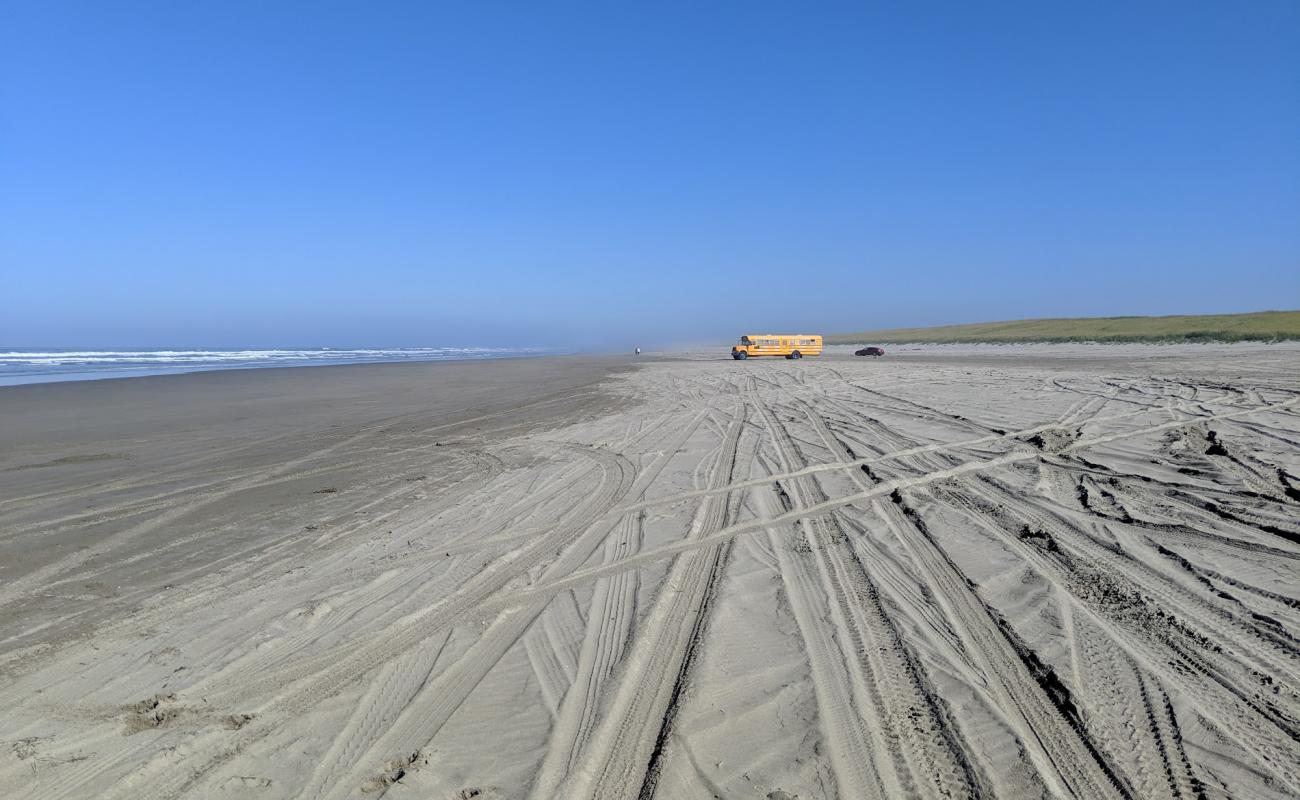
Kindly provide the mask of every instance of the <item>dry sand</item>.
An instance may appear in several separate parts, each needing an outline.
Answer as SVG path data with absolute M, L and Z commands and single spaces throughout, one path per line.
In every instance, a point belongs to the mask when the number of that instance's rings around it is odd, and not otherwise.
M 28 798 L 490 798 L 1297 797 L 1300 785 L 1300 350 L 1294 345 L 896 348 L 884 360 L 855 359 L 836 349 L 820 360 L 735 362 L 709 353 L 641 361 L 585 358 L 486 363 L 265 370 L 0 389 L 0 796 Z

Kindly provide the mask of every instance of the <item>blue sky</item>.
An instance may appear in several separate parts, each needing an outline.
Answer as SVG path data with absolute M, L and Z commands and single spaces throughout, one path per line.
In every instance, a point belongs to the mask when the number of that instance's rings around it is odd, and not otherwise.
M 1224 312 L 1300 306 L 1300 2 L 1037 3 L 893 3 L 87 2 L 4 2 L 0 44 L 0 345 L 320 345 L 545 344 L 596 348 L 731 338 L 746 329 L 846 330 L 1043 316 Z

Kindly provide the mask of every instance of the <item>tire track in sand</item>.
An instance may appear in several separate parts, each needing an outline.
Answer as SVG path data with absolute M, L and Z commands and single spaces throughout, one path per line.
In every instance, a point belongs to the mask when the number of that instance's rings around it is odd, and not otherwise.
M 1085 735 L 1060 714 L 983 601 L 976 595 L 971 583 L 925 531 L 913 519 L 899 494 L 894 494 L 892 502 L 877 504 L 876 508 L 921 573 L 921 577 L 960 640 L 976 674 L 984 677 L 987 689 L 1027 753 L 1039 775 L 1053 793 L 1062 796 L 1099 797 L 1125 795 L 1125 788 L 1116 784 L 1106 764 L 1098 762 L 1091 744 L 1083 739 Z M 803 409 L 837 458 L 850 454 L 825 422 L 809 407 Z M 866 491 L 870 487 L 864 475 L 854 473 L 853 480 Z
M 916 657 L 889 618 L 878 591 L 833 515 L 808 515 L 795 524 L 804 537 L 782 563 L 782 574 L 793 591 L 805 592 L 813 582 L 809 567 L 815 568 L 822 595 L 830 607 L 837 652 L 810 657 L 839 659 L 846 668 L 838 677 L 848 679 L 847 693 L 852 696 L 858 720 L 836 722 L 851 731 L 866 727 L 872 741 L 852 745 L 852 749 L 866 749 L 872 758 L 877 787 L 863 784 L 860 769 L 845 756 L 838 759 L 832 742 L 832 767 L 843 796 L 975 797 L 981 794 L 979 777 Z M 771 409 L 759 409 L 783 470 L 790 473 L 805 463 L 794 441 Z M 786 481 L 786 500 L 795 512 L 826 500 L 814 478 L 803 476 Z M 829 691 L 832 697 L 846 693 L 846 687 L 817 686 L 818 691 Z M 801 620 L 813 626 L 823 624 L 823 617 Z M 814 642 L 826 637 L 809 630 L 805 634 Z M 800 604 L 813 604 L 805 593 Z
M 1216 653 L 1213 644 L 1174 615 L 1142 598 L 1154 587 L 1137 585 L 1123 575 L 1094 565 L 1100 563 L 1072 554 L 1070 538 L 1059 541 L 1043 528 L 1025 539 L 1012 531 L 1021 529 L 1020 519 L 1008 522 L 1004 515 L 994 514 L 995 504 L 962 491 L 945 490 L 941 493 L 945 500 L 1028 562 L 1038 572 L 1064 589 L 1063 594 L 1073 605 L 1075 620 L 1085 619 L 1103 630 L 1147 671 L 1187 697 L 1196 698 L 1197 713 L 1209 719 L 1267 774 L 1293 792 L 1300 791 L 1300 752 L 1291 743 L 1297 740 L 1294 722 L 1274 706 L 1273 698 L 1252 698 L 1251 691 L 1259 682 L 1245 677 L 1248 673 L 1233 665 L 1230 650 Z M 1022 515 L 1026 510 L 1005 493 L 997 499 Z M 1039 520 L 1032 514 L 1020 518 L 1039 526 Z
M 502 613 L 461 658 L 418 688 L 416 693 L 408 697 L 383 698 L 384 717 L 390 720 L 389 727 L 371 740 L 368 748 L 350 751 L 351 761 L 322 763 L 313 776 L 324 790 L 314 796 L 328 798 L 349 797 L 359 783 L 376 791 L 386 788 L 385 777 L 395 769 L 404 769 L 413 759 L 408 755 L 417 752 L 429 742 L 487 673 L 524 634 L 549 606 L 549 598 L 540 598 L 525 606 Z M 581 538 L 543 571 L 539 580 L 547 580 L 567 573 L 586 561 L 595 545 L 603 539 L 607 545 L 620 539 L 608 536 L 616 526 L 596 522 Z M 649 468 L 640 474 L 626 491 L 628 496 L 643 493 L 699 426 L 707 414 L 700 413 L 686 424 Z M 621 533 L 628 522 L 626 517 L 617 524 Z M 372 713 L 362 706 L 355 714 Z
M 199 683 L 187 688 L 188 693 L 205 695 L 222 702 L 269 695 L 288 683 L 319 671 L 325 661 L 338 659 L 338 652 L 305 656 L 324 633 L 348 626 L 359 613 L 382 604 L 402 592 L 411 595 L 418 593 L 433 573 L 445 567 L 447 563 L 433 556 L 390 578 L 381 578 L 355 592 L 344 601 L 336 604 L 310 629 L 297 632 L 260 647 Z M 561 495 L 594 472 L 598 472 L 601 487 L 607 484 L 609 465 L 594 461 L 584 470 L 561 474 L 553 483 L 538 488 L 534 494 L 503 514 L 489 519 L 472 531 L 472 535 L 490 538 L 523 515 L 560 499 Z M 564 530 L 567 519 L 561 515 L 558 524 Z M 579 524 L 585 517 L 580 513 L 575 519 Z M 367 638 L 375 636 L 374 632 L 360 634 Z M 555 532 L 555 522 L 546 531 Z M 466 577 L 471 584 L 475 576 Z
M 103 557 L 126 542 L 164 526 L 200 508 L 208 506 L 237 493 L 264 485 L 268 481 L 283 478 L 299 467 L 329 454 L 369 435 L 369 431 L 363 431 L 285 462 L 252 472 L 219 490 L 203 496 L 201 500 L 190 502 L 163 512 L 154 517 L 110 536 L 92 547 L 69 554 L 0 587 L 0 607 L 10 604 L 28 594 L 39 591 L 59 574 L 78 568 L 89 561 Z
M 1186 754 L 1174 732 L 1177 722 L 1166 712 L 1163 691 L 1153 679 L 1145 675 L 1137 663 L 1102 630 L 1083 618 L 1071 623 L 1078 682 L 1089 728 L 1099 732 L 1100 746 L 1131 779 L 1137 797 L 1153 800 L 1175 800 L 1203 796 L 1199 780 L 1192 774 Z
M 828 499 L 806 509 L 784 512 L 774 517 L 736 523 L 695 541 L 685 540 L 646 550 L 615 563 L 582 569 L 565 578 L 514 593 L 511 598 L 499 601 L 488 601 L 484 606 L 495 610 L 502 610 L 528 601 L 536 595 L 549 595 L 590 582 L 598 578 L 676 556 L 682 553 L 710 546 L 753 531 L 790 522 L 810 514 L 818 514 L 876 498 L 888 496 L 897 490 L 936 484 L 1020 462 L 1042 459 L 1043 453 L 1037 450 L 1013 451 L 990 459 L 978 459 L 922 474 L 886 480 L 865 490 Z M 612 509 L 615 513 L 664 503 L 668 504 L 692 498 L 728 493 L 734 490 L 815 472 L 844 469 L 848 464 L 835 464 L 825 470 L 808 468 L 787 474 L 773 474 L 770 479 L 737 482 L 718 490 L 698 490 L 671 495 L 651 501 Z M 1058 452 L 1074 452 L 1094 445 L 1196 424 L 1208 418 L 1202 417 L 1164 423 L 1091 439 L 1080 439 Z M 1300 402 L 1298 397 L 1269 407 L 1245 409 L 1219 414 L 1214 418 L 1235 417 L 1277 410 L 1278 406 L 1293 406 Z
M 1059 424 L 1054 421 L 1010 432 L 992 434 L 956 442 L 941 442 L 912 446 L 891 452 L 837 462 L 812 464 L 791 472 L 738 482 L 716 489 L 701 489 L 657 497 L 632 504 L 619 510 L 631 510 L 675 503 L 709 495 L 729 492 L 737 489 L 764 486 L 772 480 L 781 480 L 808 475 L 854 469 L 923 454 L 961 450 L 1001 441 L 1020 439 L 1057 428 Z M 1091 443 L 1103 443 L 1128 436 L 1191 425 L 1211 419 L 1235 418 L 1249 414 L 1277 410 L 1300 403 L 1297 399 L 1267 406 L 1245 409 L 1165 423 L 1155 427 L 1110 435 L 1103 440 L 1091 440 Z M 1189 404 L 1179 404 L 1171 406 L 1145 407 L 1140 410 L 1090 419 L 1089 423 L 1111 422 L 1129 418 L 1149 415 L 1154 411 L 1180 411 L 1190 413 Z M 1029 453 L 1026 458 L 1033 457 L 1034 453 Z
M 658 756 L 671 726 L 677 700 L 708 616 L 715 584 L 726 562 L 727 546 L 722 544 L 695 550 L 674 561 L 628 655 L 626 665 L 603 718 L 570 768 L 568 779 L 552 797 L 609 799 L 652 797 L 657 774 Z M 724 486 L 732 480 L 740 434 L 744 428 L 745 406 L 739 404 L 728 427 L 709 481 L 712 486 Z M 721 529 L 727 521 L 729 498 L 725 495 L 707 498 L 698 509 L 685 540 L 693 541 Z M 538 786 L 544 791 L 565 767 L 562 741 L 560 755 L 550 760 Z
M 284 693 L 259 707 L 257 717 L 234 733 L 203 735 L 191 743 L 191 767 L 182 774 L 156 763 L 112 786 L 103 796 L 107 798 L 171 798 L 193 789 L 213 773 L 214 769 L 328 697 L 429 638 L 471 618 L 481 601 L 567 545 L 563 558 L 572 569 L 576 551 L 587 543 L 587 555 L 606 531 L 596 524 L 631 485 L 630 465 L 613 454 L 595 447 L 585 449 L 603 465 L 602 480 L 549 534 L 495 562 L 459 588 L 432 605 L 407 615 L 352 648 L 312 657 L 309 675 L 289 685 Z M 478 681 L 471 680 L 474 659 L 495 661 L 490 651 L 507 638 L 503 632 L 513 630 L 516 639 L 526 625 L 518 625 L 519 613 L 497 621 L 493 637 L 484 637 L 487 643 L 461 661 L 466 665 L 436 686 L 446 690 L 446 696 L 419 708 L 422 713 L 415 725 L 451 712 Z M 420 698 L 425 701 L 433 682 L 422 688 Z M 393 735 L 406 730 L 392 727 L 387 732 Z
M 633 622 L 638 581 L 635 572 L 623 572 L 597 581 L 593 592 L 574 679 L 560 700 L 546 755 L 532 790 L 534 797 L 550 797 L 584 747 L 594 725 L 597 705 L 605 684 L 623 654 Z M 613 537 L 606 539 L 602 563 L 612 563 L 638 551 L 641 544 L 643 511 L 625 513 Z M 665 446 L 660 457 L 639 479 L 630 496 L 641 497 L 708 415 L 700 414 Z

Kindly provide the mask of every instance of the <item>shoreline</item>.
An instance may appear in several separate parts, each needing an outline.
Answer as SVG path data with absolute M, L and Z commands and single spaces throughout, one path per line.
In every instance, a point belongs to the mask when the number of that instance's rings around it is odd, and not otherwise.
M 316 362 L 282 363 L 237 363 L 187 366 L 179 363 L 169 366 L 148 366 L 80 371 L 32 373 L 27 375 L 16 373 L 5 375 L 0 373 L 0 389 L 15 386 L 55 383 L 66 383 L 184 375 L 198 373 L 314 367 L 359 366 L 382 364 L 416 364 L 457 363 L 471 361 L 495 361 L 558 357 L 588 354 L 567 352 L 551 352 L 530 354 L 512 352 L 499 355 L 479 355 L 455 357 L 405 358 L 334 360 L 322 359 Z
M 82 436 L 94 441 L 107 434 L 149 436 L 165 433 L 175 426 L 206 426 L 231 427 L 243 417 L 271 428 L 280 424 L 290 431 L 306 430 L 317 424 L 351 425 L 396 414 L 445 415 L 467 414 L 477 408 L 498 411 L 522 404 L 530 395 L 543 395 L 596 383 L 629 364 L 627 357 L 577 355 L 422 362 L 394 362 L 245 369 L 224 369 L 106 380 L 49 382 L 0 387 L 0 414 L 8 423 L 0 432 L 0 471 L 22 446 L 41 446 L 41 437 L 50 437 L 46 443 L 65 442 Z

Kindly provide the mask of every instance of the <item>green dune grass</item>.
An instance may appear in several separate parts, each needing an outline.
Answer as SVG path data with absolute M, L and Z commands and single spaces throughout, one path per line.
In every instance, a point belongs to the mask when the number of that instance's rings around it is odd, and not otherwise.
M 928 343 L 1099 342 L 1147 342 L 1154 343 L 1300 340 L 1300 310 L 1287 311 L 1269 311 L 1240 314 L 1037 319 L 955 325 L 924 328 L 903 328 L 830 335 L 824 338 L 828 344 Z

